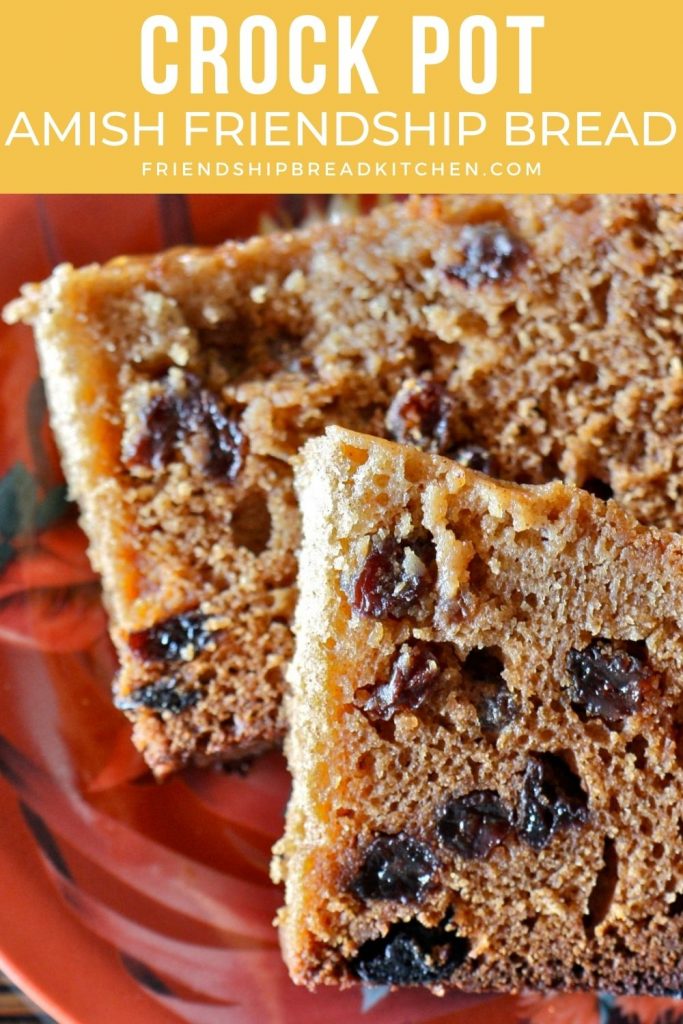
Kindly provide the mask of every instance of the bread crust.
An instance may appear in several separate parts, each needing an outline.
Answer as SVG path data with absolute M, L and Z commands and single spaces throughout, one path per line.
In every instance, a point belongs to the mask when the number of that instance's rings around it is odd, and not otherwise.
M 423 983 L 436 990 L 598 989 L 616 992 L 677 993 L 681 979 L 681 803 L 680 726 L 683 680 L 683 541 L 675 534 L 644 527 L 616 505 L 559 482 L 522 488 L 458 467 L 452 461 L 332 427 L 326 437 L 308 442 L 296 477 L 303 522 L 296 650 L 290 673 L 290 734 L 286 748 L 294 782 L 285 836 L 278 846 L 274 874 L 286 884 L 286 908 L 279 914 L 283 948 L 293 980 L 300 984 Z M 409 600 L 404 614 L 359 605 L 358 579 L 380 579 L 363 574 L 374 552 L 386 550 L 386 537 L 416 548 L 422 537 L 422 562 L 432 581 L 420 597 Z M 597 650 L 609 650 L 632 692 L 624 705 L 596 704 L 604 690 L 577 691 L 571 653 Z M 394 693 L 395 705 L 377 702 L 399 652 L 427 650 L 440 666 L 416 701 Z M 493 727 L 481 714 L 481 699 L 492 686 L 508 691 L 507 716 Z M 455 941 L 454 967 L 442 971 L 423 949 L 429 934 L 438 936 L 437 952 Z M 488 823 L 474 811 L 475 832 L 453 832 L 454 813 L 469 806 L 488 808 Z M 402 928 L 405 943 L 422 942 L 422 962 L 406 961 L 406 946 L 390 948 Z M 411 563 L 404 558 L 394 593 L 411 593 Z M 420 886 L 403 846 L 422 858 Z M 398 841 L 399 862 L 386 853 L 386 836 Z
M 448 429 L 455 449 L 473 445 L 489 452 L 501 477 L 539 484 L 557 475 L 582 486 L 609 488 L 623 505 L 646 522 L 679 529 L 682 515 L 683 385 L 679 343 L 683 332 L 683 201 L 680 196 L 422 197 L 368 215 L 209 249 L 177 249 L 146 258 L 120 258 L 103 266 L 61 267 L 42 285 L 29 285 L 4 315 L 34 328 L 54 425 L 72 495 L 78 500 L 94 564 L 100 572 L 121 666 L 116 695 L 134 723 L 136 742 L 160 777 L 183 764 L 238 757 L 281 740 L 283 672 L 290 655 L 299 523 L 292 488 L 291 461 L 301 444 L 333 422 L 382 435 L 396 427 L 396 397 L 427 380 L 439 382 L 452 399 Z M 159 470 L 127 463 L 122 453 L 134 446 L 163 379 L 182 392 L 190 374 L 220 407 L 236 418 L 247 445 L 243 466 L 232 481 L 206 477 L 198 453 L 207 438 L 194 433 Z M 130 635 L 190 611 L 203 615 L 213 634 L 202 650 L 168 665 L 143 663 L 131 648 Z M 149 686 L 177 689 L 186 705 L 180 710 L 131 703 Z M 409 424 L 406 440 L 429 448 L 447 443 Z M 510 234 L 510 252 L 504 237 L 480 233 L 487 225 Z

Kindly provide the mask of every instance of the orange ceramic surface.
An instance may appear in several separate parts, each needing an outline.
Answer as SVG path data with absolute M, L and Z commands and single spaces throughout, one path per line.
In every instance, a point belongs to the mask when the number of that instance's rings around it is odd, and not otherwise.
M 97 580 L 90 569 L 73 507 L 67 502 L 28 329 L 3 327 L 0 348 L 0 964 L 33 999 L 64 1024 L 318 1024 L 408 1024 L 683 1024 L 683 1004 L 671 999 L 613 998 L 591 994 L 548 997 L 488 998 L 451 995 L 443 999 L 412 991 L 389 995 L 377 989 L 311 994 L 292 986 L 280 961 L 272 919 L 281 897 L 268 881 L 269 849 L 280 830 L 289 781 L 279 754 L 258 761 L 248 775 L 192 771 L 157 786 L 130 744 L 128 724 L 110 704 L 109 687 L 116 665 L 108 640 Z M 213 244 L 228 236 L 243 237 L 268 225 L 297 223 L 326 197 L 0 196 L 0 304 L 14 296 L 23 281 L 44 277 L 57 261 L 82 263 L 126 252 L 143 252 L 185 241 Z

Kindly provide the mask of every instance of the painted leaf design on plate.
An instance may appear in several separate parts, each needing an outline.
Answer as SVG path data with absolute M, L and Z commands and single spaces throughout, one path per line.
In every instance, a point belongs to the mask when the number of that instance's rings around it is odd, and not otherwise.
M 95 641 L 106 629 L 106 617 L 101 604 L 99 587 L 94 583 L 86 586 L 45 588 L 24 591 L 0 602 L 0 641 L 16 646 L 38 649 L 47 652 L 64 652 L 81 650 Z
M 63 522 L 74 506 L 67 500 L 66 485 L 60 481 L 44 490 L 24 462 L 18 461 L 0 479 L 0 640 L 15 646 L 52 651 L 73 651 L 88 647 L 106 628 L 106 619 L 102 608 L 95 576 L 87 560 L 85 539 L 74 523 Z
M 632 997 L 622 996 L 614 1000 L 622 1016 L 621 1020 L 608 1021 L 608 1024 L 653 1024 L 683 1024 L 683 1001 L 656 997 Z
M 0 572 L 20 553 L 22 546 L 30 545 L 34 534 L 50 527 L 65 517 L 71 506 L 67 499 L 66 484 L 59 483 L 42 492 L 34 476 L 23 462 L 15 462 L 0 479 Z
M 66 486 L 63 482 L 55 485 L 41 495 L 36 479 L 23 462 L 16 462 L 0 479 L 0 535 L 7 540 L 11 540 L 18 536 L 47 528 L 65 516 L 69 508 Z

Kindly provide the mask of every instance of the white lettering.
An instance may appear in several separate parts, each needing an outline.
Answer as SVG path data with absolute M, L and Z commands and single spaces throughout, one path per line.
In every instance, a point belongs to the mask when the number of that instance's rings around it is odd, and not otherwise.
M 274 21 L 265 15 L 251 15 L 245 19 L 240 28 L 240 83 L 245 91 L 254 95 L 263 95 L 272 92 L 277 82 L 278 71 L 277 30 Z M 261 58 L 263 73 L 260 79 L 254 77 L 254 35 L 257 30 L 262 33 L 263 47 Z
M 363 51 L 378 20 L 377 16 L 366 16 L 356 37 L 352 39 L 352 29 L 351 16 L 343 15 L 339 19 L 338 60 L 338 92 L 344 96 L 352 92 L 352 73 L 354 68 L 360 79 L 365 94 L 378 94 L 378 89 Z
M 449 54 L 449 32 L 448 25 L 442 17 L 424 15 L 413 17 L 412 89 L 413 94 L 422 95 L 426 93 L 426 68 L 443 62 Z M 435 34 L 433 46 L 427 49 L 427 38 L 428 32 Z
M 313 64 L 311 78 L 304 77 L 303 66 L 303 32 L 309 30 L 312 34 L 313 42 L 317 44 L 325 42 L 326 38 L 326 31 L 324 22 L 318 17 L 310 15 L 302 15 L 295 18 L 290 26 L 289 41 L 289 81 L 295 92 L 302 95 L 312 95 L 320 92 L 325 85 L 326 77 L 326 68 L 324 64 Z
M 541 16 L 521 16 L 513 15 L 506 18 L 506 27 L 518 29 L 519 36 L 518 40 L 519 46 L 518 55 L 518 90 L 520 94 L 530 94 L 532 90 L 532 33 L 535 28 L 543 28 L 545 24 L 545 18 Z
M 496 26 L 492 19 L 483 15 L 471 15 L 462 22 L 460 33 L 460 84 L 468 94 L 482 95 L 491 92 L 497 81 L 497 33 Z M 474 78 L 474 33 L 478 28 L 483 34 L 483 66 L 481 78 Z
M 155 15 L 146 18 L 142 25 L 141 32 L 141 65 L 140 69 L 142 85 L 147 92 L 156 95 L 166 95 L 174 90 L 178 82 L 178 64 L 166 64 L 164 78 L 157 78 L 155 71 L 155 38 L 158 31 L 162 33 L 167 43 L 178 43 L 178 28 L 176 22 L 167 15 Z
M 205 69 L 208 65 L 214 69 L 214 84 L 213 91 L 217 94 L 228 94 L 228 68 L 224 55 L 228 42 L 228 28 L 223 18 L 208 16 L 191 16 L 190 21 L 190 93 L 202 95 L 205 90 Z M 208 32 L 212 34 L 212 41 L 210 45 L 205 44 Z

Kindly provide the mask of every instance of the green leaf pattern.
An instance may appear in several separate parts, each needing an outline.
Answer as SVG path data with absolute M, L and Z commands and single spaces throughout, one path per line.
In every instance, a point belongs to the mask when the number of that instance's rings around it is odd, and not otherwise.
M 66 485 L 60 484 L 52 487 L 42 495 L 35 478 L 24 463 L 18 461 L 0 479 L 0 572 L 6 567 L 16 554 L 15 540 L 47 528 L 59 521 L 66 514 L 69 504 L 67 498 Z

